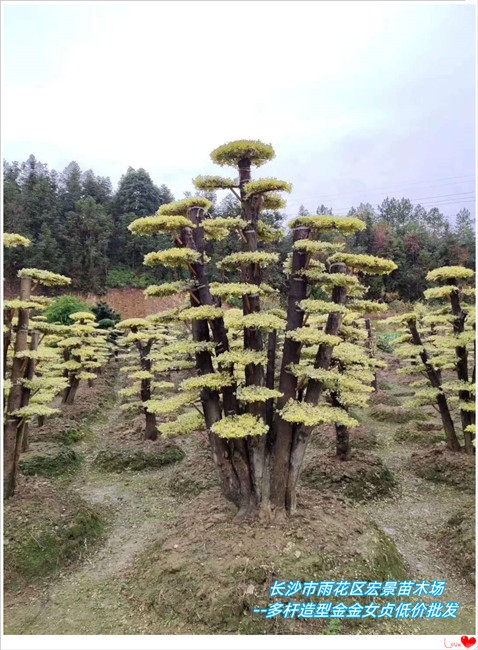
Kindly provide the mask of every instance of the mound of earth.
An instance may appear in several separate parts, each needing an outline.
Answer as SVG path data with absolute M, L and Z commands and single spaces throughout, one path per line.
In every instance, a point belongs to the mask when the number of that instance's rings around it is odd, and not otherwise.
M 353 451 L 357 449 L 370 449 L 375 447 L 379 444 L 377 434 L 369 427 L 365 425 L 361 425 L 350 430 L 350 444 Z M 310 448 L 323 450 L 326 449 L 330 451 L 334 450 L 336 445 L 336 432 L 334 426 L 326 425 L 321 425 L 312 436 L 310 442 Z M 360 414 L 354 413 L 354 417 L 360 418 Z
M 57 418 L 49 420 L 42 426 L 34 427 L 30 426 L 30 441 L 36 442 L 53 441 L 66 445 L 70 445 L 80 441 L 84 437 L 84 433 L 80 424 L 77 420 L 57 417 Z
M 182 460 L 186 454 L 180 447 L 173 443 L 165 443 L 161 440 L 154 443 L 148 442 L 144 442 L 140 445 L 134 445 L 103 449 L 99 452 L 94 460 L 94 465 L 104 471 L 111 472 L 134 471 L 140 471 L 157 468 L 172 463 Z
M 395 439 L 400 442 L 404 442 L 419 443 L 428 445 L 445 444 L 445 435 L 442 426 L 436 422 L 422 422 L 418 423 L 410 422 L 397 428 L 394 432 Z
M 448 521 L 446 526 L 439 532 L 438 537 L 443 552 L 450 564 L 455 565 L 463 576 L 471 583 L 475 585 L 475 553 L 476 543 L 475 520 L 475 508 L 473 503 L 471 503 L 452 516 Z
M 445 483 L 453 486 L 465 492 L 475 494 L 475 457 L 461 452 L 452 452 L 445 448 L 441 449 L 432 449 L 421 452 L 412 453 L 410 460 L 410 466 L 418 476 L 437 483 Z
M 70 446 L 44 443 L 33 443 L 28 451 L 21 456 L 19 464 L 20 469 L 25 475 L 36 476 L 50 477 L 59 476 L 65 474 L 70 474 L 78 469 L 84 458 Z
M 308 487 L 323 491 L 330 490 L 341 494 L 355 501 L 365 501 L 380 497 L 388 496 L 396 485 L 396 481 L 393 475 L 378 456 L 360 451 L 352 453 L 350 460 L 346 461 L 339 461 L 333 454 L 318 450 L 307 462 L 301 475 L 301 482 Z
M 152 634 L 238 634 L 313 634 L 330 633 L 330 620 L 265 618 L 264 614 L 252 613 L 253 608 L 267 607 L 270 603 L 270 586 L 276 580 L 293 581 L 355 579 L 371 580 L 402 579 L 407 575 L 402 559 L 391 540 L 344 500 L 333 496 L 318 495 L 315 491 L 304 489 L 299 494 L 297 515 L 273 526 L 258 522 L 237 525 L 232 523 L 233 512 L 216 489 L 201 494 L 182 507 L 177 519 L 170 524 L 156 544 L 146 550 L 123 579 L 123 594 L 150 619 Z M 353 633 L 357 626 L 366 627 L 368 622 L 343 620 L 343 632 Z M 293 597 L 293 601 L 315 600 L 298 594 Z
M 103 517 L 100 512 L 88 505 L 75 493 L 56 486 L 47 479 L 28 477 L 20 477 L 15 495 L 5 503 L 4 553 L 5 587 L 10 590 L 19 590 L 35 583 L 41 578 L 58 571 L 68 564 L 81 558 L 95 546 L 102 537 L 105 525 Z
M 401 406 L 401 400 L 395 395 L 383 390 L 379 390 L 371 395 L 371 402 L 375 404 L 381 404 L 389 406 Z
M 376 404 L 370 408 L 370 415 L 376 420 L 380 422 L 388 422 L 396 424 L 404 423 L 413 420 L 417 422 L 421 422 L 427 420 L 429 417 L 427 413 L 422 409 L 417 409 L 407 408 L 403 406 L 388 406 L 384 404 Z

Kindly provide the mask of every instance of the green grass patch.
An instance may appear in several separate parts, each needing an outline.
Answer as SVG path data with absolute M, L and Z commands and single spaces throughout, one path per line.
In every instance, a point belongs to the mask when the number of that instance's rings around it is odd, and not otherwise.
M 54 447 L 41 452 L 32 451 L 25 454 L 20 460 L 20 469 L 23 474 L 30 476 L 55 477 L 66 474 L 70 474 L 78 470 L 83 460 L 83 456 L 69 446 L 63 445 L 59 447 Z
M 378 391 L 378 392 L 372 395 L 372 400 L 374 404 L 379 404 L 389 406 L 401 406 L 401 401 L 397 395 L 391 394 L 387 392 L 382 391 Z
M 96 467 L 108 472 L 135 471 L 141 471 L 158 468 L 182 460 L 185 456 L 184 451 L 175 445 L 169 444 L 157 449 L 136 448 L 118 449 L 106 449 L 99 452 L 94 461 Z
M 78 558 L 84 553 L 88 543 L 100 537 L 104 529 L 103 521 L 98 514 L 86 508 L 78 512 L 70 523 L 66 524 L 59 523 L 53 531 L 49 528 L 43 530 L 37 537 L 25 530 L 25 536 L 11 553 L 7 546 L 6 557 L 6 563 L 26 579 L 42 576 L 58 571 L 63 564 Z
M 105 529 L 105 521 L 102 515 L 79 498 L 76 494 L 55 488 L 47 481 L 36 479 L 28 479 L 33 482 L 26 485 L 27 493 L 21 492 L 6 503 L 5 510 L 4 550 L 5 586 L 11 590 L 18 590 L 41 579 L 58 572 L 67 565 L 84 557 L 103 537 Z
M 422 422 L 429 419 L 428 414 L 422 409 L 407 408 L 400 406 L 388 406 L 384 404 L 376 404 L 370 408 L 370 415 L 376 420 L 380 422 L 388 422 L 396 424 L 399 424 L 411 421 Z
M 61 442 L 65 445 L 72 445 L 80 441 L 84 436 L 83 432 L 77 428 L 73 428 L 63 431 L 60 437 Z
M 408 423 L 397 428 L 394 432 L 394 437 L 396 441 L 401 442 L 432 444 L 439 444 L 445 441 L 445 436 L 439 425 L 424 422 L 420 424 Z
M 401 335 L 397 332 L 385 332 L 377 335 L 376 340 L 376 344 L 377 348 L 383 352 L 391 354 L 394 352 L 393 342 Z

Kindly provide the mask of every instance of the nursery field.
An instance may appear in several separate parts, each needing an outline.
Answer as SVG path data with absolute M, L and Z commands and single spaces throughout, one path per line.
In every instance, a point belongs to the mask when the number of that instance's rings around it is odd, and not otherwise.
M 300 486 L 297 515 L 282 525 L 232 524 L 233 508 L 221 497 L 205 437 L 202 433 L 169 443 L 140 440 L 141 419 L 125 416 L 118 408 L 117 390 L 122 381 L 114 362 L 110 362 L 95 391 L 82 384 L 75 405 L 63 407 L 61 415 L 31 430 L 31 451 L 23 457 L 18 492 L 5 508 L 6 567 L 5 632 L 11 634 L 108 634 L 261 633 L 455 634 L 474 629 L 474 482 L 473 459 L 461 453 L 455 462 L 440 440 L 440 425 L 432 408 L 424 420 L 400 406 L 409 392 L 406 380 L 395 373 L 397 361 L 383 353 L 389 368 L 380 372 L 371 410 L 360 415 L 361 425 L 353 432 L 351 461 L 342 465 L 333 459 L 333 430 L 323 430 L 313 439 Z M 266 621 L 250 610 L 267 602 L 270 583 L 277 579 L 447 580 L 447 600 L 461 603 L 457 620 Z
M 286 224 L 281 193 L 292 191 L 290 183 L 273 178 L 252 178 L 252 170 L 275 158 L 272 145 L 241 139 L 221 146 L 210 154 L 214 164 L 235 167 L 238 177 L 196 176 L 196 195 L 162 204 L 154 215 L 129 219 L 126 230 L 140 242 L 155 237 L 159 251 L 142 247 L 145 266 L 168 271 L 122 314 L 103 300 L 93 305 L 65 292 L 72 278 L 50 271 L 22 266 L 17 273 L 17 293 L 4 302 L 4 363 L 5 631 L 11 634 L 461 634 L 474 629 L 475 357 L 474 270 L 468 266 L 448 264 L 424 272 L 419 301 L 404 303 L 391 290 L 400 260 L 364 253 L 364 238 L 374 237 L 370 218 L 301 213 Z M 17 233 L 4 233 L 4 242 L 18 264 L 32 240 Z M 212 200 L 217 190 L 231 190 L 230 215 L 217 214 Z

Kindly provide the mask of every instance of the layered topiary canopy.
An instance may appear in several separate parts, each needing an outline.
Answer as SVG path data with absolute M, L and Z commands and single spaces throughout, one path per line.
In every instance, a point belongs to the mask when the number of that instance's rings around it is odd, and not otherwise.
M 203 197 L 193 197 L 161 206 L 156 216 L 139 219 L 130 224 L 132 234 L 170 233 L 174 248 L 146 254 L 145 264 L 177 268 L 178 279 L 148 288 L 145 295 L 172 295 L 175 290 L 189 302 L 150 318 L 152 327 L 139 327 L 125 336 L 124 345 L 144 345 L 154 327 L 183 325 L 191 339 L 154 348 L 146 355 L 151 364 L 148 373 L 127 375 L 134 381 L 152 382 L 150 399 L 140 401 L 147 412 L 167 421 L 156 425 L 160 435 L 180 435 L 206 428 L 224 494 L 239 507 L 240 516 L 261 510 L 267 518 L 272 511 L 293 512 L 295 505 L 295 490 L 305 447 L 314 427 L 324 424 L 335 424 L 343 441 L 347 428 L 357 425 L 348 408 L 367 405 L 377 363 L 366 346 L 367 334 L 362 315 L 381 311 L 379 304 L 366 299 L 367 287 L 360 283 L 360 275 L 392 273 L 396 264 L 378 257 L 344 254 L 348 237 L 365 229 L 365 223 L 356 217 L 314 216 L 298 217 L 291 222 L 293 242 L 292 252 L 286 261 L 270 249 L 270 243 L 282 239 L 284 230 L 265 221 L 264 211 L 285 206 L 281 194 L 292 190 L 290 183 L 273 178 L 251 179 L 251 166 L 260 166 L 275 156 L 272 146 L 258 141 L 240 140 L 220 146 L 210 154 L 214 162 L 236 168 L 233 177 L 197 176 L 193 183 L 201 192 L 227 188 L 239 202 L 240 214 L 226 218 L 216 218 L 208 200 Z M 235 238 L 241 249 L 222 256 L 216 264 L 222 282 L 209 281 L 210 261 L 205 253 L 218 241 Z M 281 305 L 279 294 L 266 282 L 269 271 L 281 273 L 287 292 Z M 176 382 L 174 373 L 189 369 L 194 375 Z M 161 376 L 166 383 L 164 395 L 153 387 Z M 171 395 L 167 383 L 174 380 L 177 392 Z M 241 300 L 241 308 L 231 308 L 231 301 Z M 128 385 L 126 397 L 132 396 Z

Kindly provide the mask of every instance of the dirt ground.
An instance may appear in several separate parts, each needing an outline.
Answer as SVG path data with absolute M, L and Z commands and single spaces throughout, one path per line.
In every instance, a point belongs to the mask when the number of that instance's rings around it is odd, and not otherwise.
M 474 591 L 467 557 L 466 572 L 457 560 L 463 519 L 455 518 L 466 508 L 467 521 L 474 512 L 473 495 L 463 490 L 459 479 L 438 482 L 419 475 L 412 457 L 428 458 L 441 453 L 441 443 L 405 442 L 397 439 L 396 430 L 401 424 L 373 417 L 373 411 L 358 414 L 362 424 L 352 435 L 353 461 L 340 475 L 340 480 L 309 479 L 317 465 L 332 467 L 333 436 L 331 430 L 319 432 L 310 447 L 296 516 L 282 525 L 232 524 L 233 511 L 219 493 L 204 434 L 199 434 L 175 441 L 186 455 L 183 460 L 145 471 L 108 472 L 97 467 L 93 461 L 103 449 L 159 448 L 162 443 L 140 442 L 141 418 L 129 418 L 120 411 L 115 393 L 119 381 L 113 374 L 103 378 L 95 396 L 82 385 L 75 405 L 66 412 L 64 422 L 53 420 L 40 430 L 32 430 L 32 447 L 64 437 L 65 421 L 80 432 L 72 446 L 81 458 L 81 465 L 61 476 L 49 478 L 22 477 L 15 505 L 7 506 L 5 516 L 12 528 L 12 540 L 39 501 L 32 498 L 36 481 L 50 497 L 49 511 L 54 528 L 56 516 L 86 507 L 103 517 L 104 529 L 92 545 L 70 555 L 50 573 L 20 581 L 7 573 L 4 622 L 6 634 L 238 634 L 284 633 L 301 634 L 449 634 L 474 633 Z M 274 579 L 291 580 L 361 579 L 368 580 L 406 579 L 447 580 L 444 600 L 461 603 L 458 619 L 339 621 L 265 619 L 251 608 L 268 606 L 268 589 Z M 401 407 L 407 382 L 390 368 L 379 375 L 380 392 L 373 398 L 375 407 Z M 363 489 L 358 495 L 346 487 L 358 477 L 363 478 Z M 387 490 L 383 490 L 382 480 L 385 469 Z M 443 535 L 453 527 L 455 537 Z M 408 425 L 420 428 L 421 423 L 410 421 Z M 65 500 L 66 489 L 74 497 Z

